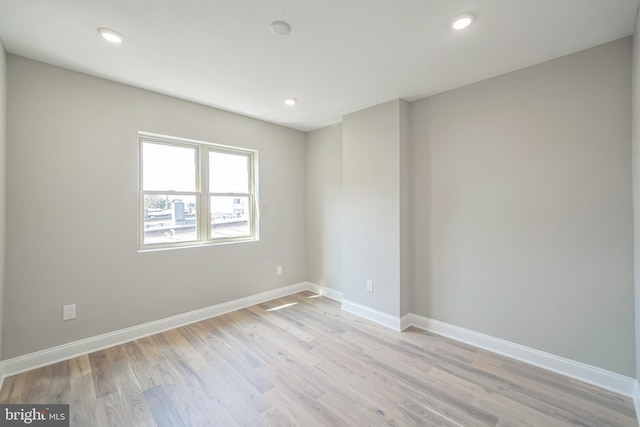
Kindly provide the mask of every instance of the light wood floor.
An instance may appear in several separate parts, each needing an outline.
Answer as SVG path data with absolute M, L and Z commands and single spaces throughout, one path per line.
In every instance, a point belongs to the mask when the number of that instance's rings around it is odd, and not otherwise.
M 574 426 L 638 426 L 631 400 L 537 368 L 415 329 L 399 333 L 341 311 L 339 304 L 309 292 L 279 299 L 8 378 L 0 391 L 0 403 L 70 403 L 71 426 L 301 426 Z

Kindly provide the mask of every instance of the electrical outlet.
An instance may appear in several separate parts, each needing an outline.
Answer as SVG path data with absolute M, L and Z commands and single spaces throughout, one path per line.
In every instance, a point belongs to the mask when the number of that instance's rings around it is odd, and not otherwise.
M 76 305 L 74 304 L 69 304 L 71 305 L 67 305 L 63 306 L 63 320 L 68 320 L 75 319 L 76 317 Z
M 276 274 L 278 275 L 282 275 L 282 266 L 280 265 L 278 265 L 276 269 Z
M 372 292 L 373 292 L 373 281 L 371 280 L 367 280 L 366 283 L 366 287 L 367 291 Z

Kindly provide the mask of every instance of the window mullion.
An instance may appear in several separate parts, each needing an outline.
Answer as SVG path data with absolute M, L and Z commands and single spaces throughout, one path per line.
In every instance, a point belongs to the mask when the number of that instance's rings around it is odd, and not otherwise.
M 199 184 L 200 200 L 200 226 L 201 230 L 200 237 L 201 241 L 206 241 L 210 240 L 210 220 L 211 216 L 210 211 L 210 202 L 208 193 L 209 189 L 209 165 L 208 152 L 207 148 L 201 146 L 199 150 L 200 164 Z

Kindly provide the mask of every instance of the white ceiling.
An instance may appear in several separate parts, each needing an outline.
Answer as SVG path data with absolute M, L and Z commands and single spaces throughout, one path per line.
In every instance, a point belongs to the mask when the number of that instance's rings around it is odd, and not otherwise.
M 340 121 L 345 114 L 400 97 L 410 101 L 502 74 L 630 35 L 633 31 L 638 0 L 0 0 L 0 35 L 7 52 L 298 129 L 309 130 Z M 465 31 L 455 32 L 450 26 L 454 17 L 467 11 L 476 14 L 476 22 Z M 97 27 L 110 27 L 127 37 L 123 44 L 114 46 L 99 38 Z M 289 36 L 276 36 L 269 31 L 270 22 L 283 19 L 293 27 Z M 296 97 L 299 103 L 293 107 L 283 105 L 284 97 Z

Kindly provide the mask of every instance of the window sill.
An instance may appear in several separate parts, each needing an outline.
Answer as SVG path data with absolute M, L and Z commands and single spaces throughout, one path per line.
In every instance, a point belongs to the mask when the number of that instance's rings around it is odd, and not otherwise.
M 157 252 L 162 251 L 186 249 L 206 247 L 226 245 L 232 244 L 258 242 L 260 238 L 254 237 L 256 238 L 248 238 L 218 241 L 196 242 L 190 242 L 178 245 L 157 245 L 145 247 L 139 247 L 137 251 L 138 253 Z

